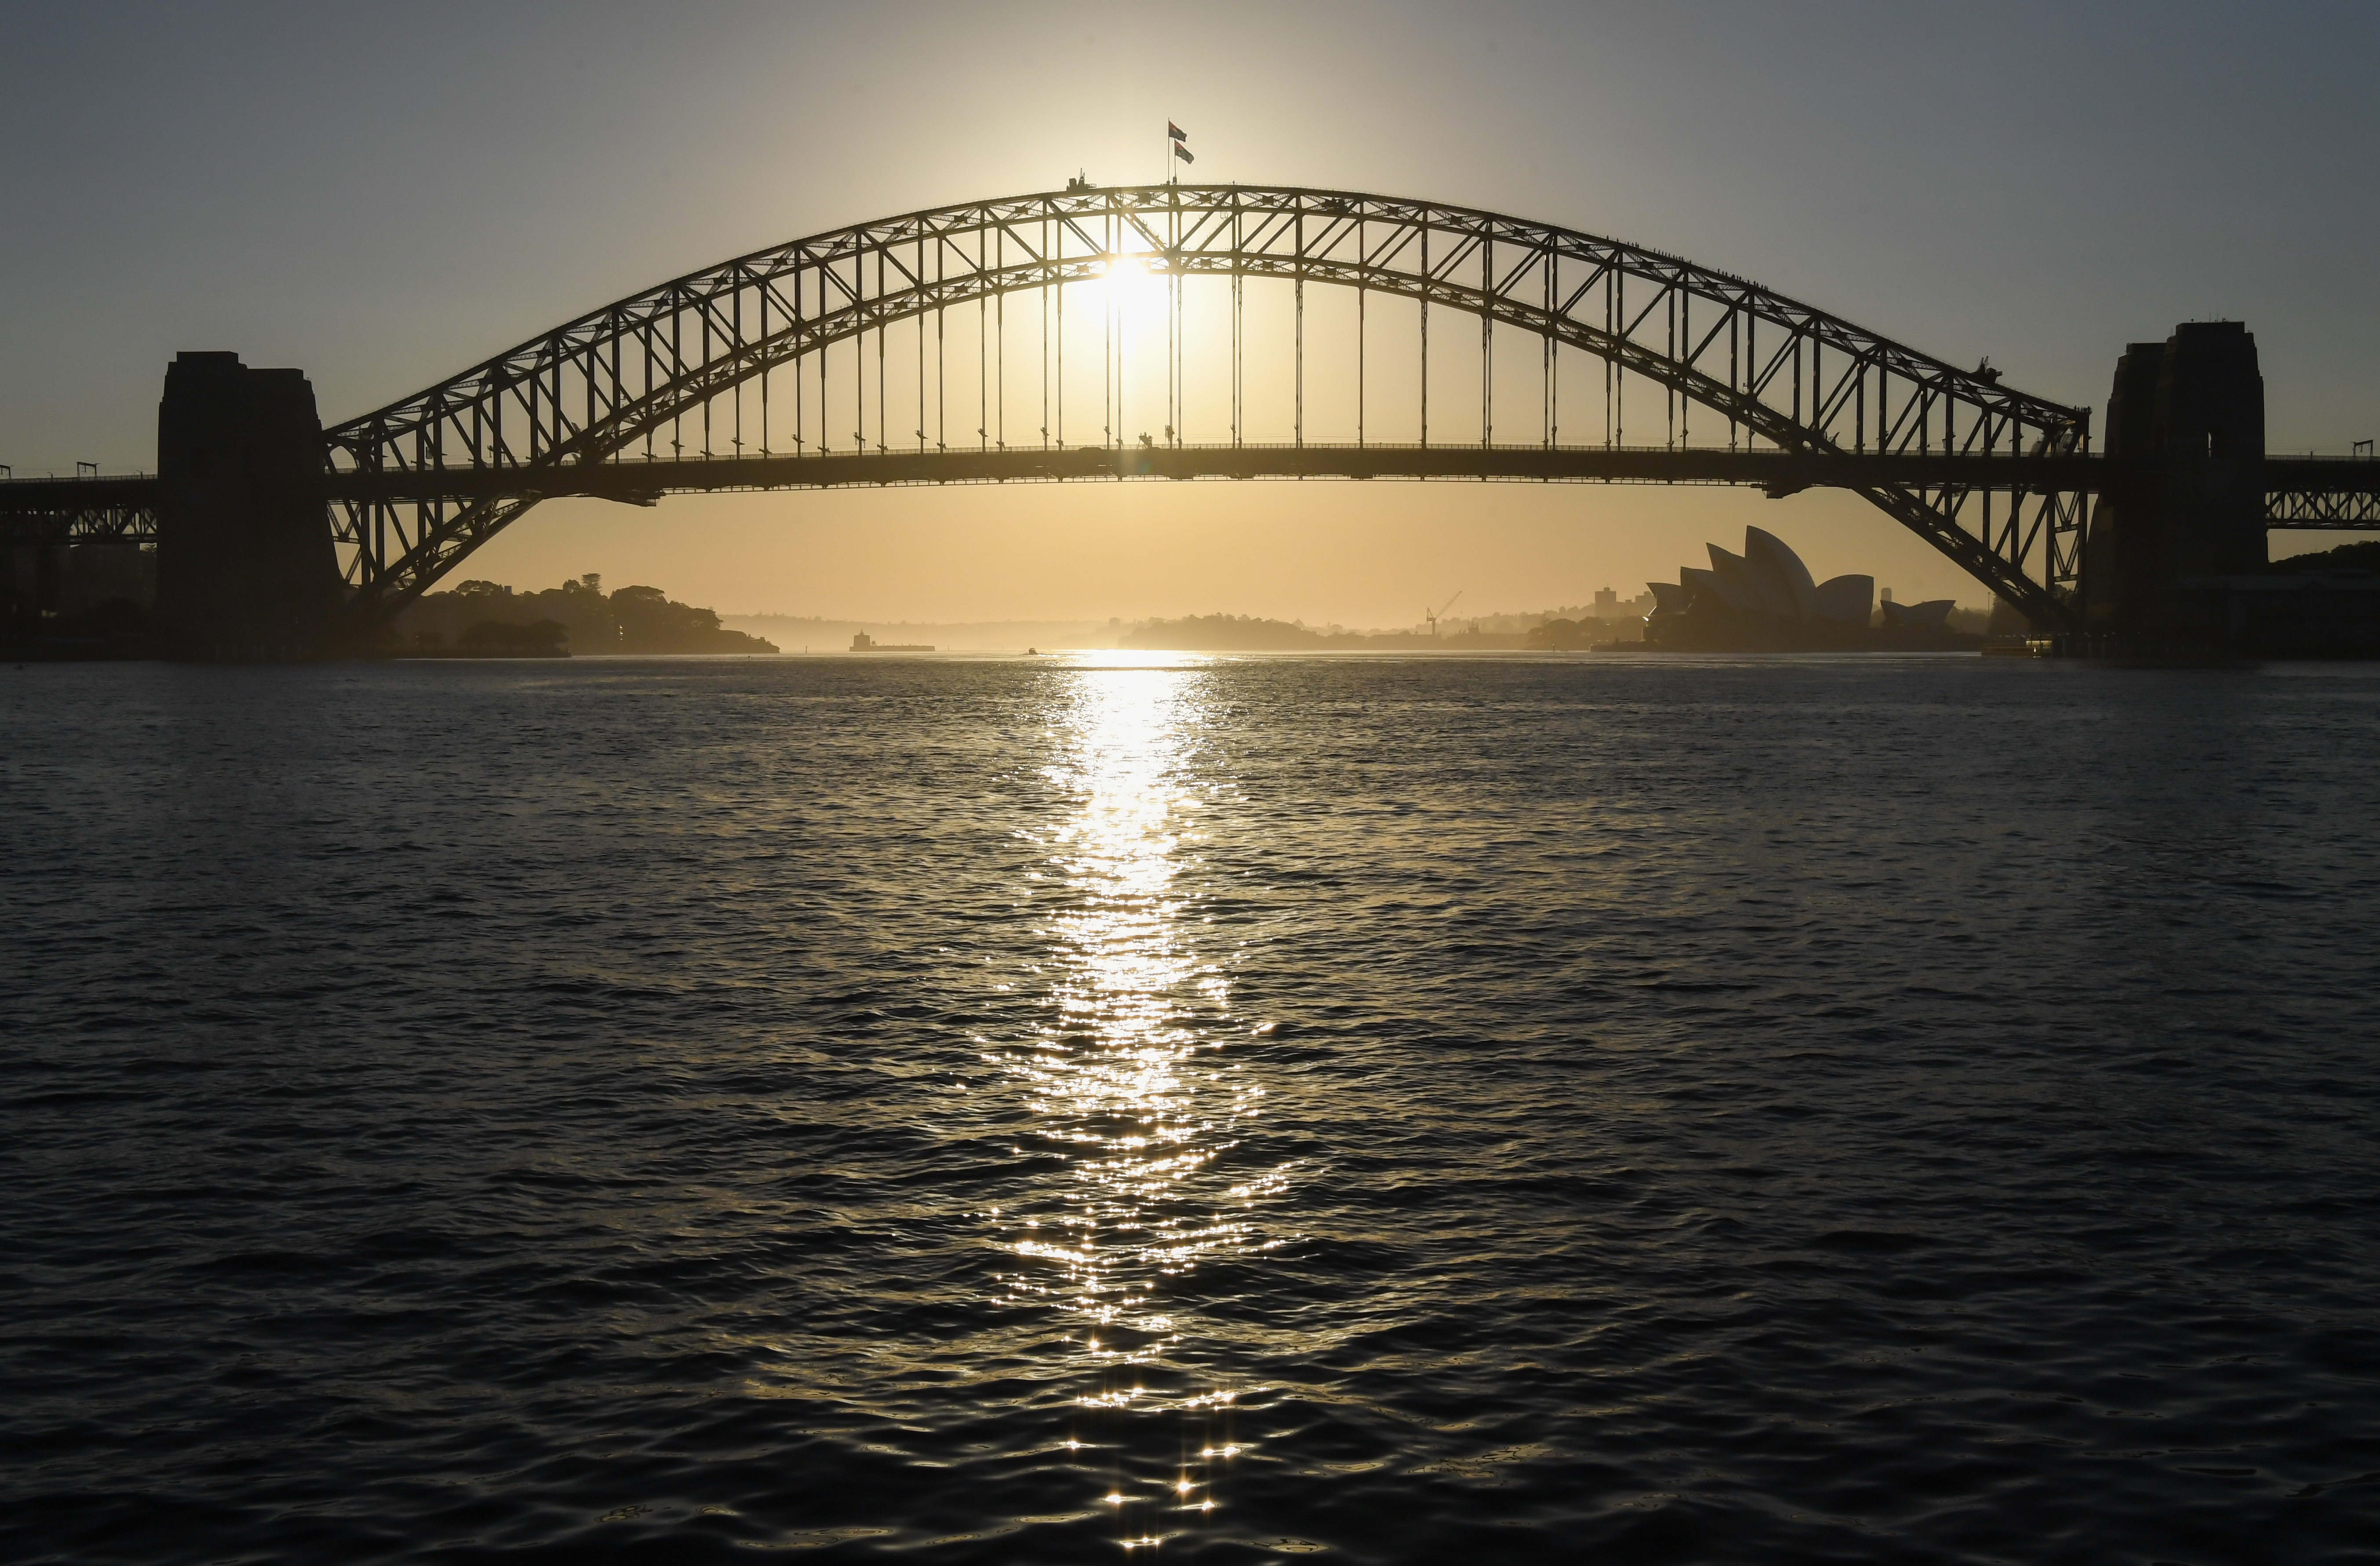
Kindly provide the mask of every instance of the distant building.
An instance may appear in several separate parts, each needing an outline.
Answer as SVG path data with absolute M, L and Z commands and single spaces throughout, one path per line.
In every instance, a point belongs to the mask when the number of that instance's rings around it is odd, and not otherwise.
M 1866 575 L 1843 575 L 1817 583 L 1796 553 L 1777 536 L 1758 528 L 1746 528 L 1742 554 L 1709 544 L 1709 567 L 1682 567 L 1678 583 L 1648 582 L 1655 606 L 1645 620 L 1647 643 L 1687 649 L 1749 650 L 1911 649 L 1978 645 L 1978 639 L 1948 629 L 1953 600 L 1899 606 L 1885 592 L 1880 625 L 1871 625 L 1877 610 L 1875 578 Z
M 1896 627 L 1920 627 L 1938 630 L 1947 628 L 1949 616 L 1955 603 L 1949 600 L 1931 601 L 1912 605 L 1898 604 L 1888 600 L 1881 604 L 1884 625 Z

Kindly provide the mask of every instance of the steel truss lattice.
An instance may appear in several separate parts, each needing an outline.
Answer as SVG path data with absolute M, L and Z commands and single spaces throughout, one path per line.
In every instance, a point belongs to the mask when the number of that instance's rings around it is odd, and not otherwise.
M 2035 459 L 2079 456 L 2090 450 L 2089 413 L 2006 388 L 1990 370 L 1962 370 L 1743 279 L 1637 246 L 1466 208 L 1345 192 L 1283 188 L 1164 185 L 1077 189 L 946 207 L 823 234 L 727 261 L 589 312 L 434 386 L 327 431 L 334 527 L 358 616 L 381 618 L 432 583 L 576 467 L 630 464 L 641 454 L 684 462 L 690 421 L 706 457 L 850 456 L 820 419 L 816 441 L 797 426 L 795 454 L 769 451 L 771 382 L 799 391 L 829 348 L 875 336 L 880 366 L 873 453 L 892 455 L 880 374 L 885 328 L 971 305 L 979 310 L 1023 294 L 1059 292 L 1127 258 L 1164 277 L 1225 276 L 1232 280 L 1233 443 L 1241 440 L 1239 289 L 1247 279 L 1284 279 L 1297 291 L 1299 401 L 1293 444 L 1304 444 L 1305 285 L 1325 285 L 1418 301 L 1425 357 L 1432 310 L 1477 318 L 1483 367 L 1501 325 L 1544 343 L 1546 392 L 1537 443 L 1495 444 L 1492 404 L 1481 409 L 1476 477 L 1500 476 L 1500 453 L 1559 448 L 1556 345 L 1603 361 L 1604 441 L 1621 446 L 1631 392 L 1658 391 L 1667 444 L 1688 447 L 1691 410 L 1708 410 L 1700 448 L 1822 457 L 2008 457 L 2009 479 L 1936 484 L 1858 480 L 1855 462 L 1828 470 L 2045 626 L 2064 624 L 2080 566 L 2084 491 L 2029 483 Z M 916 451 L 929 455 L 922 326 Z M 762 407 L 759 454 L 743 440 L 747 394 Z M 978 451 L 1031 444 L 1001 441 L 989 417 L 976 428 Z M 868 407 L 862 395 L 851 446 L 868 451 Z M 933 453 L 949 452 L 946 419 L 934 419 Z M 1046 419 L 1026 424 L 1042 445 L 1058 441 Z M 1123 434 L 1103 421 L 1099 443 L 1120 446 Z M 1421 433 L 1428 440 L 1426 367 Z
M 2380 494 L 2369 490 L 2269 490 L 2265 497 L 2265 520 L 2270 528 L 2309 530 L 2380 530 Z
M 0 542 L 8 546 L 55 548 L 101 544 L 153 545 L 156 540 L 155 484 L 146 474 L 90 479 L 16 480 L 0 484 Z

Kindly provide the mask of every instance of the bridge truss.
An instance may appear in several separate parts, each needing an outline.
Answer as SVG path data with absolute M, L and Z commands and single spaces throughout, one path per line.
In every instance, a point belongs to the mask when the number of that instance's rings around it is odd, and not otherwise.
M 2267 528 L 2298 530 L 2380 530 L 2380 464 L 2368 457 L 2268 457 L 2265 462 L 2265 517 Z
M 49 548 L 103 544 L 153 545 L 156 538 L 155 484 L 148 474 L 14 480 L 0 483 L 0 547 Z
M 1963 370 L 1738 277 L 1637 246 L 1472 209 L 1325 189 L 1171 185 L 1061 191 L 952 206 L 837 230 L 733 260 L 591 311 L 426 390 L 326 431 L 334 531 L 359 619 L 385 618 L 543 496 L 584 492 L 645 502 L 666 490 L 1109 477 L 1345 476 L 1749 483 L 1779 494 L 1819 482 L 1856 492 L 2046 625 L 2064 625 L 2080 565 L 2090 413 L 2011 390 L 1990 370 Z M 1354 441 L 1308 442 L 1310 290 L 1328 285 L 1354 297 Z M 1129 438 L 1119 290 L 1096 285 L 1131 273 L 1162 281 L 1165 351 L 1162 437 Z M 1223 341 L 1228 313 L 1228 441 L 1186 440 L 1194 393 L 1203 417 L 1227 395 L 1187 367 Z M 1250 357 L 1293 381 L 1284 429 L 1251 430 Z M 1075 426 L 1096 439 L 1068 441 L 1068 300 L 1074 299 Z M 1398 381 L 1413 406 L 1382 407 L 1379 364 L 1415 363 Z M 1534 362 L 1533 405 L 1512 411 L 1515 348 Z M 1084 421 L 1089 334 L 1099 334 L 1098 419 Z M 1449 418 L 1448 383 L 1479 399 Z M 1265 288 L 1290 295 L 1286 310 L 1250 303 Z

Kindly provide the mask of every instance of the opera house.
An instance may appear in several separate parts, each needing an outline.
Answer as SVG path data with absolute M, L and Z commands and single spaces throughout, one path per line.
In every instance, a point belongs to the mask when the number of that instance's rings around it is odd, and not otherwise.
M 1944 650 L 1979 647 L 1982 637 L 1952 632 L 1947 624 L 1954 601 L 1939 600 L 1915 604 L 1883 603 L 1877 616 L 1873 576 L 1846 574 L 1817 583 L 1796 553 L 1773 533 L 1748 526 L 1741 555 L 1708 544 L 1709 568 L 1683 567 L 1676 583 L 1650 582 L 1657 606 L 1645 621 L 1645 646 L 1682 650 Z

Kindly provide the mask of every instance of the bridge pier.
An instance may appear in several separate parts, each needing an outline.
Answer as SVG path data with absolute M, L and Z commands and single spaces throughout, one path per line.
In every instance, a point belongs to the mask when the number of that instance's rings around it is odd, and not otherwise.
M 2107 409 L 2105 453 L 2111 472 L 2095 509 L 2083 548 L 2082 595 L 2086 637 L 2140 647 L 2221 646 L 2237 631 L 2226 579 L 2253 578 L 2266 567 L 2264 390 L 2253 337 L 2240 322 L 2183 322 L 2165 343 L 2132 343 L 2119 361 Z
M 305 659 L 327 652 L 342 600 L 341 577 L 325 514 L 323 439 L 311 385 L 299 370 L 250 369 L 230 352 L 183 352 L 167 370 L 158 424 L 157 538 L 157 612 L 165 649 L 188 658 Z

